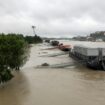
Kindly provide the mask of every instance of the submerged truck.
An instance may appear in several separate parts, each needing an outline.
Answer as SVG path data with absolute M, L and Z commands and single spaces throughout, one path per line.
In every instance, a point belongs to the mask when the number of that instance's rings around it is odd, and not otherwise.
M 75 45 L 73 49 L 70 50 L 69 55 L 74 58 L 81 62 L 82 63 L 83 63 L 87 66 L 94 69 L 98 69 L 97 70 L 101 69 L 105 70 L 105 47 L 99 47 L 93 46 L 79 45 Z

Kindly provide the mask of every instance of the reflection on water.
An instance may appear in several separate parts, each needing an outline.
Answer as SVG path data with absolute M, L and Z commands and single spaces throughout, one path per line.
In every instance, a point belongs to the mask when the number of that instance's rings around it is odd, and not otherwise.
M 15 78 L 8 83 L 7 83 L 2 87 L 0 89 L 0 105 L 23 105 L 22 102 L 23 99 L 26 98 L 29 93 L 29 88 L 28 81 L 24 74 L 20 72 L 21 73 L 17 73 L 17 75 L 15 72 Z
M 15 73 L 16 76 L 9 83 L 5 84 L 4 88 L 0 88 L 0 105 L 105 105 L 105 72 L 103 71 L 98 71 L 89 69 L 82 65 L 75 64 L 75 66 L 64 68 L 36 68 L 36 66 L 40 65 L 46 62 L 50 64 L 55 64 L 69 62 L 75 62 L 73 59 L 68 57 L 68 55 L 64 55 L 55 57 L 39 57 L 44 54 L 49 54 L 62 52 L 56 49 L 54 50 L 40 50 L 46 47 L 44 46 L 46 45 L 36 45 L 31 48 L 31 55 L 29 60 L 26 64 L 22 69 L 23 70 L 19 73 Z M 73 43 L 75 42 L 70 42 Z

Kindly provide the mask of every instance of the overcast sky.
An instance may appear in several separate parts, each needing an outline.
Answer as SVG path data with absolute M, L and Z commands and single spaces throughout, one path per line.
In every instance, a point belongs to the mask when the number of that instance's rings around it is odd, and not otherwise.
M 10 32 L 21 33 L 27 35 L 33 35 L 31 27 L 33 25 L 37 26 L 36 27 L 36 33 L 39 35 L 44 36 L 55 37 L 53 36 L 60 37 L 66 37 L 64 36 L 70 37 L 78 35 L 87 35 L 92 32 L 103 30 L 105 30 L 105 0 L 0 0 L 0 32 L 8 33 Z

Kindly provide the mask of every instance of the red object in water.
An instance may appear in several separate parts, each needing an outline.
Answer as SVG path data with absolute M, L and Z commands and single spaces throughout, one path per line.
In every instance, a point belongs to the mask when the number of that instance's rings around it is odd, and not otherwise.
M 60 44 L 59 47 L 60 50 L 65 51 L 69 51 L 71 47 L 71 45 L 66 45 Z

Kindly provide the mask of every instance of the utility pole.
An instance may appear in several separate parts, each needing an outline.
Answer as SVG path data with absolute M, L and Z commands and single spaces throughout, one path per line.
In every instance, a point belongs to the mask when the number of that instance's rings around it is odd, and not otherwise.
M 36 26 L 32 26 L 34 36 L 35 34 L 36 36 L 36 34 L 35 30 Z

